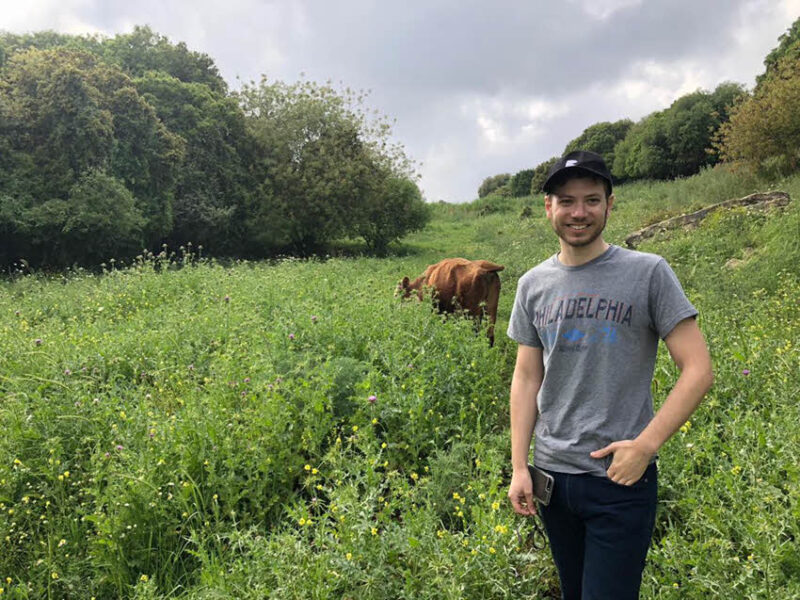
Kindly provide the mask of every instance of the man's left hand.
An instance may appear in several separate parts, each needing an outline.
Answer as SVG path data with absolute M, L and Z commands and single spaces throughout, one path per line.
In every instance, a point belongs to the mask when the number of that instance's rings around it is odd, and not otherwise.
M 625 440 L 614 442 L 603 448 L 590 453 L 591 457 L 597 459 L 603 458 L 609 454 L 613 454 L 613 460 L 607 472 L 609 478 L 616 483 L 628 486 L 632 485 L 640 479 L 648 466 L 653 453 L 643 448 L 640 443 L 635 440 Z

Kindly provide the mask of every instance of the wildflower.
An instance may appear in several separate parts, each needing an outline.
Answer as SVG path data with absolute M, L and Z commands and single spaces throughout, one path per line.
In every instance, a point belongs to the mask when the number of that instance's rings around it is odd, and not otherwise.
M 415 472 L 412 472 L 410 476 L 412 480 L 416 481 L 415 482 L 419 479 L 419 475 Z
M 295 339 L 295 335 L 292 333 L 291 332 L 288 336 L 288 337 L 290 340 L 294 340 Z
M 742 370 L 742 374 L 745 376 L 749 375 L 750 374 L 750 370 L 745 368 L 745 369 Z
M 378 420 L 377 418 L 373 418 L 371 422 L 374 425 L 378 424 Z
M 72 373 L 70 369 L 68 369 L 68 368 L 64 370 L 64 375 L 68 376 Z
M 312 323 L 316 323 L 318 319 L 319 318 L 315 315 L 312 315 L 311 318 Z
M 386 442 L 384 442 L 381 444 L 381 448 L 383 449 L 387 448 L 387 446 Z
M 301 526 L 305 526 L 306 522 L 306 520 L 305 518 L 301 518 L 298 520 L 298 524 Z
M 223 297 L 224 302 L 229 303 L 231 299 L 229 295 L 227 295 Z
M 318 474 L 319 472 L 317 468 L 312 468 L 311 472 L 313 476 L 314 475 Z
M 67 543 L 65 539 L 61 539 L 58 544 L 58 547 L 62 547 Z
M 354 433 L 358 431 L 358 425 L 354 425 L 352 428 L 352 430 Z
M 117 451 L 122 451 L 124 449 L 123 445 L 119 444 L 115 446 L 115 447 Z
M 493 502 L 491 506 L 492 510 L 496 511 L 497 510 L 501 507 L 500 506 L 499 502 Z
M 42 345 L 43 341 L 41 338 L 37 338 L 34 340 L 34 344 L 37 346 L 38 346 Z
M 304 470 L 309 471 L 311 470 L 311 466 L 308 464 L 307 464 L 304 466 Z
M 493 530 L 497 533 L 503 534 L 507 533 L 508 529 L 507 526 L 501 525 L 496 525 Z
M 352 553 L 348 552 L 345 556 L 348 561 L 352 560 Z
M 494 547 L 490 547 L 489 549 L 489 553 L 491 554 L 495 554 L 496 552 L 495 548 Z
M 53 572 L 51 573 L 51 577 L 54 581 L 55 580 L 59 579 L 59 576 L 57 572 Z
M 374 404 L 377 400 L 377 396 L 375 395 L 371 395 L 368 397 L 368 401 L 370 404 Z
M 140 577 L 140 581 L 146 583 L 149 579 L 148 575 L 144 574 L 143 573 Z

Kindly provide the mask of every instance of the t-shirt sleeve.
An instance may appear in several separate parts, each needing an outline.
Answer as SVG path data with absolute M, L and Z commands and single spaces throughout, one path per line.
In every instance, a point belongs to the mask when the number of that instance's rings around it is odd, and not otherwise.
M 686 296 L 676 275 L 665 260 L 661 258 L 656 266 L 650 279 L 649 301 L 651 321 L 654 329 L 662 340 L 666 337 L 678 323 L 687 318 L 696 316 L 698 312 Z
M 512 339 L 523 345 L 539 348 L 543 347 L 542 343 L 527 309 L 527 300 L 529 296 L 528 287 L 522 278 L 518 283 L 515 299 L 511 314 L 507 331 L 507 335 Z

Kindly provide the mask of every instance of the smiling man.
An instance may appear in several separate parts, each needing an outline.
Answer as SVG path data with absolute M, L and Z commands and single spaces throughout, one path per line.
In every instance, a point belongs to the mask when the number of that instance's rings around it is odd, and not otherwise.
M 519 344 L 511 391 L 511 453 L 513 473 L 508 495 L 514 510 L 521 515 L 542 514 L 565 600 L 621 600 L 637 598 L 654 524 L 657 496 L 656 452 L 689 418 L 713 382 L 710 356 L 696 320 L 697 313 L 664 258 L 607 244 L 602 235 L 614 203 L 611 176 L 601 156 L 590 151 L 571 152 L 554 164 L 544 185 L 546 215 L 559 240 L 561 251 L 521 276 L 507 334 Z M 681 374 L 655 416 L 650 390 L 659 339 L 663 339 Z M 536 508 L 527 460 L 534 435 L 534 465 L 555 477 L 550 504 Z

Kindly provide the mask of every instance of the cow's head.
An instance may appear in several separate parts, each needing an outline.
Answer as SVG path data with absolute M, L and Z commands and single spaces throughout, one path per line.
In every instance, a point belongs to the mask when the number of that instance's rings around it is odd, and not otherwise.
M 399 296 L 403 299 L 407 299 L 411 296 L 412 290 L 409 277 L 405 276 L 398 284 L 395 293 L 395 297 Z

